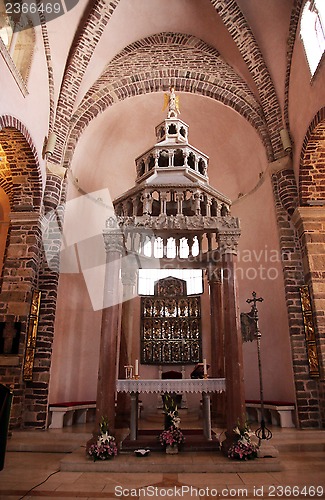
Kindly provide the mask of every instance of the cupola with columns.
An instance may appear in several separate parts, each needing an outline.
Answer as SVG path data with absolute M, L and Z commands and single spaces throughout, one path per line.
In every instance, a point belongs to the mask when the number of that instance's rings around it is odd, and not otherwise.
M 128 250 L 139 252 L 150 240 L 152 244 L 152 253 L 146 256 L 167 258 L 167 239 L 172 236 L 175 240 L 175 257 L 186 257 L 213 250 L 217 238 L 217 232 L 225 223 L 229 231 L 230 226 L 239 235 L 238 220 L 230 217 L 230 200 L 214 188 L 208 184 L 208 156 L 189 144 L 188 139 L 189 126 L 178 117 L 179 112 L 178 99 L 172 86 L 169 94 L 165 94 L 165 101 L 168 112 L 167 118 L 155 128 L 157 143 L 136 159 L 136 181 L 135 186 L 114 200 L 114 207 L 119 223 L 130 237 L 130 244 L 126 244 Z M 133 236 L 142 227 L 141 242 L 135 249 Z M 162 249 L 157 252 L 157 244 Z M 186 241 L 184 251 L 184 237 Z M 194 246 L 199 249 L 194 251 Z M 179 249 L 183 246 L 183 252 Z

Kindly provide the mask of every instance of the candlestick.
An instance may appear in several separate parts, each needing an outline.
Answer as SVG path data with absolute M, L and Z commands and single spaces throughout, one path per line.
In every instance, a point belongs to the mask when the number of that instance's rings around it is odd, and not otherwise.
M 205 357 L 203 360 L 204 371 L 204 375 L 206 378 L 207 374 L 207 362 Z
M 125 378 L 128 379 L 132 379 L 133 377 L 133 366 L 131 365 L 126 365 L 125 367 L 124 365 L 125 371 Z
M 139 368 L 138 359 L 136 359 L 135 362 L 135 376 L 136 378 L 139 374 Z

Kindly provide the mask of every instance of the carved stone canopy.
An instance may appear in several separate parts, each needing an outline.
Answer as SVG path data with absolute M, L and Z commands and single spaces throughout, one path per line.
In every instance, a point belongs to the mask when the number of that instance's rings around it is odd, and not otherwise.
M 188 139 L 188 125 L 179 118 L 172 89 L 167 105 L 173 109 L 165 120 L 156 127 L 156 144 L 136 159 L 136 183 L 131 189 L 113 201 L 118 223 L 125 236 L 126 251 L 143 254 L 149 257 L 167 258 L 168 239 L 172 238 L 175 249 L 175 257 L 192 257 L 195 253 L 200 256 L 217 249 L 223 253 L 236 253 L 240 231 L 238 219 L 231 217 L 230 212 L 231 200 L 208 184 L 208 156 L 189 144 Z

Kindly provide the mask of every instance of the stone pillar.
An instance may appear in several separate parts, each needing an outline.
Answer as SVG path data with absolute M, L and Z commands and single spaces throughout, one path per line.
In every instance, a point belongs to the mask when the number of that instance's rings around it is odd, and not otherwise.
M 1 293 L 0 298 L 0 320 L 8 326 L 17 322 L 21 323 L 19 346 L 19 356 L 13 366 L 2 367 L 2 381 L 13 388 L 13 398 L 10 422 L 10 428 L 23 428 L 28 421 L 28 426 L 42 428 L 44 427 L 44 419 L 37 418 L 37 408 L 42 408 L 42 415 L 46 416 L 47 398 L 47 383 L 42 384 L 33 368 L 33 381 L 27 383 L 23 381 L 23 370 L 24 356 L 28 323 L 28 317 L 33 289 L 37 289 L 38 281 L 38 272 L 40 263 L 42 242 L 41 218 L 39 213 L 29 211 L 11 212 L 10 229 L 8 235 L 8 245 L 4 260 Z M 35 406 L 36 392 L 38 392 L 39 406 Z M 7 339 L 7 348 L 9 343 L 9 339 Z
M 167 211 L 167 196 L 168 196 L 167 192 L 160 192 L 160 214 L 166 215 Z
M 176 191 L 177 209 L 177 215 L 182 215 L 183 209 L 184 193 L 179 191 L 177 193 Z
M 305 383 L 309 390 L 314 386 L 314 397 L 307 400 L 309 404 L 310 418 L 317 420 L 317 412 L 319 407 L 321 418 L 321 425 L 325 427 L 325 320 L 324 311 L 325 295 L 324 280 L 325 258 L 325 207 L 321 206 L 298 207 L 293 215 L 293 221 L 297 229 L 302 250 L 304 275 L 305 283 L 309 285 L 313 309 L 313 322 L 317 351 L 317 358 L 319 369 L 319 375 L 312 379 L 307 371 L 305 378 Z M 315 397 L 316 391 L 316 386 L 318 390 L 318 397 Z M 305 346 L 305 354 L 307 357 L 307 350 Z
M 224 335 L 223 299 L 222 280 L 222 271 L 220 267 L 215 267 L 212 263 L 208 270 L 208 276 L 210 291 L 210 303 L 211 325 L 211 376 L 214 378 L 225 378 L 225 358 Z M 211 409 L 213 421 L 225 427 L 226 421 L 226 395 L 223 391 L 222 393 L 213 393 L 211 399 L 212 405 Z
M 99 364 L 97 392 L 96 419 L 96 434 L 98 431 L 98 426 L 102 417 L 107 418 L 110 432 L 113 432 L 115 427 L 115 406 L 116 384 L 118 366 L 119 350 L 118 341 L 120 337 L 121 320 L 120 322 L 121 310 L 120 283 L 121 259 L 124 248 L 124 240 L 122 232 L 118 227 L 114 218 L 108 219 L 108 226 L 104 231 L 104 238 L 106 253 L 106 264 L 101 332 Z
M 129 265 L 133 262 L 129 258 L 127 261 L 127 265 L 123 264 L 122 272 L 123 294 L 121 328 L 121 337 L 120 346 L 119 367 L 118 374 L 119 378 L 125 378 L 125 365 L 132 365 L 132 347 L 134 332 L 134 296 L 137 272 L 137 267 Z M 130 398 L 129 394 L 123 393 L 117 393 L 117 426 L 120 427 L 128 426 L 130 422 Z
M 233 430 L 236 425 L 245 423 L 246 416 L 244 386 L 243 358 L 239 311 L 237 299 L 237 289 L 236 285 L 234 260 L 237 252 L 237 248 L 240 230 L 232 229 L 219 231 L 218 236 L 219 249 L 222 260 L 223 300 L 224 321 L 225 357 L 226 397 L 226 417 L 227 439 L 224 445 L 224 452 L 234 440 Z

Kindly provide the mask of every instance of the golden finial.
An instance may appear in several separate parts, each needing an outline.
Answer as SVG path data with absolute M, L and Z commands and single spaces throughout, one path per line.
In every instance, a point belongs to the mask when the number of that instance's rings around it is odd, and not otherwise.
M 170 88 L 170 93 L 168 94 L 164 94 L 164 102 L 163 111 L 168 107 L 168 118 L 172 117 L 177 118 L 177 114 L 180 114 L 179 103 L 179 98 L 180 97 L 175 94 L 175 89 L 172 85 Z

